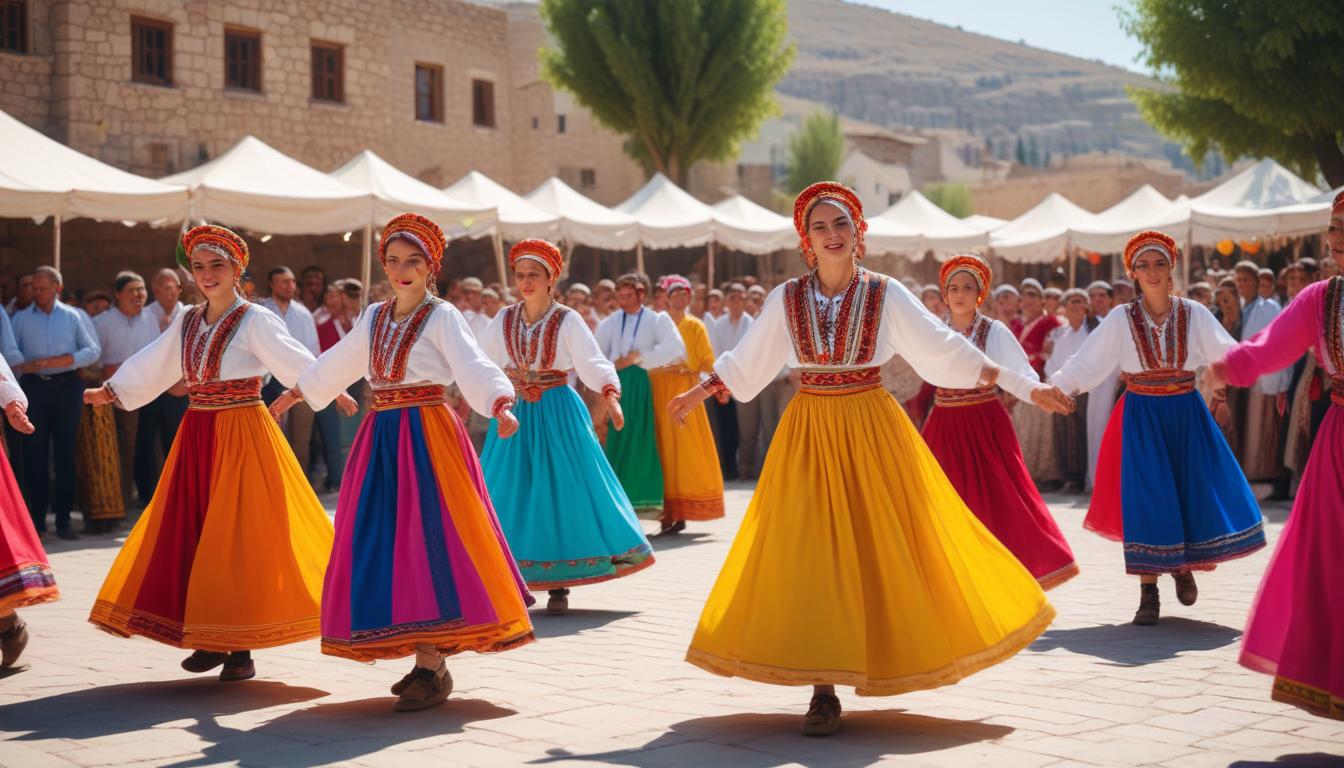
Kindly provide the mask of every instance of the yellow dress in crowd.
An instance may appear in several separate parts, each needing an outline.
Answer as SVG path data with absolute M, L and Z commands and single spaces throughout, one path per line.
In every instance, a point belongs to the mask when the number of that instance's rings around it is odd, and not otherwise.
M 718 360 L 712 386 L 725 385 L 739 400 L 754 397 L 785 364 L 801 369 L 802 388 L 783 414 L 742 526 L 705 606 L 686 659 L 713 673 L 784 685 L 833 684 L 854 686 L 858 695 L 892 695 L 949 684 L 1010 657 L 1031 643 L 1050 623 L 1055 613 L 1035 580 L 966 507 L 897 401 L 880 386 L 880 366 L 895 353 L 904 356 L 925 379 L 939 386 L 966 388 L 975 384 L 985 359 L 967 342 L 928 313 L 911 293 L 892 279 L 856 268 L 856 278 L 841 301 L 819 310 L 813 274 L 776 288 L 741 343 Z M 818 334 L 818 311 L 831 313 L 831 339 Z
M 701 373 L 712 373 L 714 358 L 707 330 L 702 321 L 688 314 L 677 325 L 686 349 L 685 359 L 650 372 L 651 387 L 658 449 L 662 465 L 664 485 L 663 521 L 716 519 L 724 516 L 723 480 L 705 406 L 698 405 L 682 424 L 673 423 L 667 412 L 667 405 L 674 397 L 699 384 Z

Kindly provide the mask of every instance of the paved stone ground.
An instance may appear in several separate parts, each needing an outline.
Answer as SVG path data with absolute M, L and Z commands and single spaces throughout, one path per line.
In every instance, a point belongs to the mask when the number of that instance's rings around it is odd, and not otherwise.
M 574 591 L 569 617 L 535 616 L 540 642 L 503 655 L 459 657 L 450 664 L 458 687 L 447 705 L 419 713 L 393 713 L 387 687 L 409 667 L 407 662 L 362 665 L 319 655 L 316 642 L 256 653 L 260 676 L 252 682 L 222 685 L 209 676 L 191 677 L 177 667 L 184 653 L 143 640 L 116 640 L 85 623 L 87 611 L 121 538 L 106 537 L 51 544 L 52 560 L 65 597 L 61 602 L 24 611 L 33 635 L 24 668 L 0 680 L 0 765 L 29 767 L 145 764 L 185 767 L 224 763 L 258 766 L 578 766 L 730 766 L 744 768 L 859 766 L 877 763 L 938 766 L 1175 765 L 1182 766 L 1344 765 L 1344 723 L 1318 719 L 1269 700 L 1269 679 L 1235 664 L 1240 629 L 1268 558 L 1267 551 L 1200 576 L 1201 596 L 1196 607 L 1180 607 L 1169 580 L 1163 582 L 1165 618 L 1155 629 L 1128 625 L 1137 601 L 1136 579 L 1123 576 L 1119 547 L 1081 529 L 1085 498 L 1052 497 L 1051 506 L 1074 546 L 1084 573 L 1051 594 L 1060 618 L 1027 652 L 952 687 L 889 698 L 861 699 L 840 691 L 847 710 L 840 736 L 811 740 L 796 734 L 809 694 L 806 689 L 769 686 L 710 675 L 681 661 L 698 613 L 750 497 L 749 487 L 730 488 L 728 519 L 698 526 L 658 552 L 659 563 L 639 575 Z M 1271 537 L 1277 537 L 1287 508 L 1270 507 Z

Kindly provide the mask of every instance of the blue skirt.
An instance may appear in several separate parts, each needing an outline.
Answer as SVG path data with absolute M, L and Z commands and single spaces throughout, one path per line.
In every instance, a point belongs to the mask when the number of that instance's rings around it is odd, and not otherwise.
M 1245 556 L 1266 545 L 1259 506 L 1230 448 L 1198 392 L 1175 395 L 1146 395 L 1129 392 L 1125 396 L 1121 450 L 1121 498 L 1126 572 L 1132 574 L 1156 574 L 1187 570 L 1209 570 L 1218 562 Z
M 654 563 L 653 553 L 629 499 L 597 440 L 589 414 L 578 394 L 566 385 L 545 391 L 536 403 L 520 400 L 513 411 L 521 424 L 517 433 L 506 439 L 498 438 L 496 421 L 491 422 L 482 456 L 484 477 L 507 540 L 527 584 L 534 589 L 557 589 L 609 580 L 633 573 Z

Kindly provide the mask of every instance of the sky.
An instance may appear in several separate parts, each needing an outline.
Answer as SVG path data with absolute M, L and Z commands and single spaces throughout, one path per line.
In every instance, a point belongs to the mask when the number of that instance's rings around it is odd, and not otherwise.
M 1121 25 L 1117 6 L 1130 6 L 1127 0 L 953 0 L 854 0 L 861 3 L 1015 42 L 1020 40 L 1031 46 L 1102 62 L 1146 74 L 1148 69 L 1135 59 L 1143 50 L 1139 43 L 1127 35 Z

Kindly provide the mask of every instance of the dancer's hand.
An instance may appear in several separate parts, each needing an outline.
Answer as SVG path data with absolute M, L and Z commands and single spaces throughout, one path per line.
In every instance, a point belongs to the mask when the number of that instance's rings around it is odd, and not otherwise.
M 348 393 L 342 392 L 337 397 L 335 403 L 338 411 L 342 416 L 349 417 L 354 416 L 358 410 L 358 404 Z
M 610 395 L 605 398 L 607 407 L 608 416 L 614 428 L 619 431 L 622 430 L 625 422 L 622 409 L 619 401 L 619 397 L 615 395 Z
M 101 406 L 113 402 L 115 398 L 111 390 L 104 386 L 96 388 L 86 389 L 83 394 L 83 403 L 93 406 Z
M 26 408 L 20 401 L 16 399 L 5 406 L 5 414 L 11 426 L 17 431 L 23 434 L 31 434 L 36 430 L 26 415 Z
M 684 425 L 688 414 L 709 396 L 709 392 L 702 386 L 697 385 L 672 399 L 668 404 L 667 408 L 669 416 L 678 423 Z
M 519 422 L 510 409 L 504 409 L 497 415 L 497 430 L 498 436 L 502 439 L 508 438 L 518 431 Z
M 1228 384 L 1227 368 L 1225 360 L 1217 360 L 1209 364 L 1206 370 L 1206 383 L 1216 390 L 1225 388 Z
M 278 422 L 285 413 L 302 399 L 302 394 L 296 387 L 285 391 L 269 406 L 269 411 L 273 418 Z
M 1066 415 L 1073 412 L 1075 405 L 1074 400 L 1057 387 L 1049 385 L 1041 385 L 1032 391 L 1031 396 L 1033 404 L 1048 412 L 1062 415 Z

